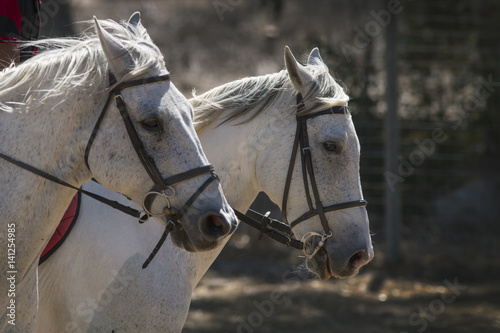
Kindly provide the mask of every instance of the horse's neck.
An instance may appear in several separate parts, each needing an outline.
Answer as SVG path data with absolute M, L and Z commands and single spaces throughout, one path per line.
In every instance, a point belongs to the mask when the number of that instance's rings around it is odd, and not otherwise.
M 277 135 L 281 135 L 286 122 L 283 110 L 290 108 L 289 101 L 283 101 L 283 105 L 277 105 L 262 111 L 251 120 L 240 125 L 234 125 L 239 121 L 225 123 L 218 127 L 211 124 L 198 135 L 209 160 L 214 166 L 221 179 L 225 194 L 231 206 L 236 209 L 244 212 L 248 209 L 259 192 L 265 190 L 266 184 L 259 184 L 257 177 L 257 160 L 261 154 L 269 153 L 265 148 Z
M 230 205 L 236 209 L 245 212 L 251 204 L 260 190 L 255 178 L 255 154 L 249 153 L 256 130 L 255 126 L 248 126 L 251 124 L 247 124 L 240 126 L 233 126 L 229 124 L 225 124 L 221 126 L 213 128 L 212 125 L 198 135 L 209 161 L 214 165 L 216 172 L 220 177 L 224 192 Z
M 78 129 L 84 121 L 79 114 L 84 112 L 81 104 L 78 108 L 76 103 L 69 103 L 56 107 L 51 107 L 43 105 L 26 113 L 0 113 L 0 131 L 2 139 L 0 141 L 0 152 L 17 160 L 21 161 L 78 186 L 85 180 L 79 172 L 80 168 L 76 165 L 80 152 L 83 156 L 84 148 L 80 142 L 82 133 Z M 53 183 L 31 173 L 5 161 L 1 160 L 0 187 L 0 193 L 9 193 L 0 199 L 0 210 L 4 219 L 9 223 L 16 223 L 20 228 L 26 228 L 27 247 L 32 246 L 29 253 L 36 253 L 42 250 L 39 239 L 48 240 L 72 198 L 74 191 Z M 30 245 L 28 240 L 30 234 L 37 239 L 37 244 Z M 83 96 L 74 94 L 74 100 L 83 100 Z
M 11 113 L 0 112 L 0 127 L 2 140 L 0 140 L 0 151 L 13 158 L 24 162 L 55 176 L 62 178 L 69 182 L 83 183 L 87 179 L 81 179 L 89 176 L 82 166 L 85 144 L 88 139 L 92 124 L 95 120 L 99 101 L 95 101 L 86 94 L 75 91 L 68 100 L 62 102 L 55 106 L 42 104 L 36 108 L 32 106 L 30 111 L 22 113 Z M 86 172 L 76 173 L 81 170 Z M 16 166 L 15 172 L 19 172 Z
M 259 154 L 265 153 L 265 147 L 280 131 L 276 123 L 285 124 L 283 111 L 290 106 L 285 100 L 283 106 L 265 110 L 250 121 L 241 125 L 234 126 L 227 123 L 215 128 L 211 125 L 199 135 L 201 141 L 208 158 L 220 175 L 226 197 L 231 207 L 245 213 L 253 202 L 258 193 L 266 190 L 266 185 L 262 186 L 258 183 L 256 175 L 256 165 Z M 194 288 L 220 253 L 229 238 L 215 249 L 204 253 L 191 254 L 178 249 L 173 250 L 182 256 L 186 256 L 192 264 L 193 274 L 192 284 Z

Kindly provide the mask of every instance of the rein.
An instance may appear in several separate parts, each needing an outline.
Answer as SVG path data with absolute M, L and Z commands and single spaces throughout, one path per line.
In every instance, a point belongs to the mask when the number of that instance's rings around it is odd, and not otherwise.
M 120 203 L 106 198 L 96 194 L 82 189 L 72 185 L 63 180 L 60 179 L 41 170 L 25 163 L 14 159 L 5 155 L 0 152 L 0 157 L 9 162 L 17 166 L 38 176 L 63 186 L 73 189 L 107 205 L 133 217 L 143 220 L 144 217 L 141 211 L 135 209 L 131 207 L 124 205 Z
M 259 239 L 265 234 L 277 241 L 287 246 L 290 246 L 303 251 L 307 258 L 313 257 L 333 234 L 329 226 L 325 213 L 340 210 L 358 207 L 366 207 L 367 201 L 363 199 L 351 201 L 325 206 L 321 202 L 314 173 L 312 158 L 307 129 L 307 120 L 321 115 L 330 114 L 348 114 L 348 107 L 342 106 L 336 106 L 314 113 L 301 116 L 298 113 L 305 108 L 302 96 L 299 92 L 297 95 L 297 115 L 296 114 L 297 126 L 292 151 L 287 174 L 282 202 L 282 216 L 283 222 L 269 217 L 269 212 L 262 214 L 253 210 L 249 210 L 246 215 L 233 209 L 240 220 L 245 223 L 261 231 Z M 298 150 L 300 153 L 305 194 L 309 210 L 290 223 L 287 218 L 287 206 L 294 166 Z M 296 226 L 314 216 L 319 216 L 323 229 L 321 233 L 311 231 L 306 233 L 300 240 L 294 239 L 292 229 Z M 309 187 L 311 188 L 314 200 L 315 206 L 313 204 Z
M 269 217 L 270 211 L 263 214 L 253 210 L 249 209 L 245 215 L 233 208 L 234 211 L 239 220 L 260 231 L 259 241 L 264 234 L 273 239 L 289 247 L 295 248 L 299 250 L 304 250 L 304 243 L 294 238 L 292 231 L 289 225 L 281 221 Z
M 44 171 L 0 153 L 0 158 L 36 175 L 63 186 L 73 189 L 122 212 L 139 219 L 140 224 L 146 222 L 150 216 L 165 216 L 167 220 L 165 230 L 158 243 L 142 267 L 146 268 L 160 249 L 168 235 L 176 226 L 181 225 L 180 220 L 185 213 L 199 196 L 213 181 L 218 180 L 212 165 L 204 165 L 169 177 L 164 179 L 156 165 L 153 158 L 148 155 L 128 113 L 125 102 L 121 94 L 122 89 L 170 80 L 170 74 L 123 82 L 109 91 L 107 100 L 97 120 L 86 147 L 84 157 L 85 163 L 90 172 L 88 160 L 91 148 L 107 109 L 113 96 L 135 151 L 148 174 L 154 184 L 154 188 L 143 197 L 143 211 L 138 210 L 77 187 Z M 171 207 L 169 199 L 175 195 L 174 185 L 206 174 L 210 174 L 210 178 L 206 180 L 179 210 Z M 156 196 L 162 196 L 168 204 L 160 214 L 151 213 L 151 206 Z M 117 81 L 110 72 L 109 77 L 110 87 Z

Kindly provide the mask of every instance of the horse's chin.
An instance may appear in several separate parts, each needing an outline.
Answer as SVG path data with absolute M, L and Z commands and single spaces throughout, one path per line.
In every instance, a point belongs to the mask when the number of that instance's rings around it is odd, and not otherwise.
M 324 248 L 321 248 L 315 256 L 311 258 L 306 258 L 306 266 L 308 270 L 315 274 L 322 280 L 327 280 L 331 277 L 338 279 L 342 279 L 351 277 L 357 275 L 359 269 L 353 269 L 347 265 L 344 267 L 332 267 L 329 256 L 327 252 Z
M 175 228 L 170 232 L 170 236 L 172 239 L 173 244 L 178 247 L 189 252 L 198 252 L 198 250 L 191 240 L 190 239 L 184 229 Z
M 189 237 L 184 228 L 175 227 L 170 233 L 170 236 L 174 245 L 180 248 L 189 252 L 202 252 L 211 250 L 218 246 L 218 241 L 212 242 L 203 242 L 203 246 L 198 244 Z

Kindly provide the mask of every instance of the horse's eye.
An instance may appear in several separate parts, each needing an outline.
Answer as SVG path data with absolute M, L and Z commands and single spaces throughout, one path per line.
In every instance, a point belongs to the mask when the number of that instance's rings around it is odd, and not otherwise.
M 161 122 L 159 119 L 155 118 L 149 118 L 142 121 L 141 120 L 141 124 L 146 130 L 151 131 L 159 131 L 162 129 Z
M 327 142 L 323 142 L 322 145 L 324 149 L 330 152 L 337 152 L 337 144 L 335 142 L 329 141 L 325 141 Z

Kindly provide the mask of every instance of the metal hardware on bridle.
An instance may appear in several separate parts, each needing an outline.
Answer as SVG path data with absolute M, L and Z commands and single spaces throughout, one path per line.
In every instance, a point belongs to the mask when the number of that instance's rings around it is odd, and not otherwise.
M 211 182 L 218 179 L 214 172 L 213 166 L 208 164 L 164 179 L 152 158 L 148 155 L 128 113 L 124 99 L 120 94 L 121 90 L 131 87 L 170 80 L 170 74 L 123 82 L 109 90 L 108 97 L 91 134 L 84 153 L 84 161 L 90 172 L 89 160 L 89 153 L 103 119 L 113 96 L 134 148 L 141 162 L 154 184 L 153 189 L 144 196 L 143 201 L 144 211 L 140 211 L 112 200 L 74 186 L 33 166 L 0 153 L 1 158 L 36 175 L 56 183 L 73 189 L 122 212 L 139 219 L 140 224 L 147 221 L 150 216 L 164 216 L 168 218 L 165 230 L 160 240 L 150 256 L 143 266 L 144 269 L 151 261 L 172 229 L 180 224 L 180 220 L 185 212 Z M 211 175 L 186 202 L 178 211 L 170 205 L 170 198 L 175 195 L 174 185 L 206 174 Z M 153 214 L 149 207 L 154 200 L 154 196 L 161 196 L 168 202 L 161 214 Z M 109 86 L 115 84 L 117 79 L 109 72 Z
M 169 198 L 173 197 L 175 194 L 175 190 L 170 186 L 169 187 L 171 195 L 165 190 L 160 192 L 158 191 L 151 191 L 147 193 L 146 194 L 143 199 L 143 208 L 148 216 L 156 217 L 161 216 L 168 215 L 166 214 L 165 213 L 165 209 L 169 209 L 171 208 L 171 204 Z M 156 196 L 160 197 L 164 199 L 166 203 L 166 205 L 164 209 L 161 213 L 155 213 L 150 210 L 152 209 L 148 207 L 147 204 L 150 200 L 150 196 Z
M 261 226 L 261 231 L 259 235 L 258 240 L 262 240 L 263 236 L 265 233 L 265 231 L 268 227 L 269 216 L 271 212 L 269 211 L 267 211 L 263 216 L 260 222 Z
M 273 219 L 252 210 L 249 210 L 245 215 L 235 210 L 237 216 L 242 221 L 261 231 L 261 235 L 265 233 L 272 238 L 288 246 L 291 246 L 303 251 L 306 257 L 310 258 L 314 256 L 324 244 L 328 238 L 330 238 L 334 235 L 329 226 L 325 213 L 356 207 L 366 207 L 367 201 L 363 199 L 325 206 L 321 202 L 314 172 L 311 151 L 309 144 L 307 128 L 307 120 L 321 115 L 332 114 L 348 114 L 348 106 L 337 106 L 329 108 L 325 110 L 304 115 L 299 115 L 299 113 L 305 106 L 300 92 L 297 96 L 297 127 L 287 174 L 286 178 L 281 210 L 283 222 Z M 289 223 L 287 217 L 287 205 L 294 167 L 298 150 L 300 153 L 303 179 L 305 192 L 309 210 L 293 221 Z M 300 223 L 314 216 L 319 216 L 323 228 L 323 232 L 308 232 L 302 237 L 300 241 L 293 238 L 292 229 Z M 315 205 L 314 207 L 309 187 L 311 187 Z
M 261 235 L 265 234 L 269 237 L 289 247 L 295 248 L 299 250 L 303 250 L 303 243 L 300 241 L 294 238 L 289 225 L 276 219 L 271 218 L 267 215 L 263 215 L 253 210 L 249 209 L 246 214 L 246 215 L 233 208 L 234 211 L 239 220 L 260 231 Z M 264 223 L 266 227 L 262 227 Z
M 188 209 L 205 189 L 207 188 L 209 184 L 216 180 L 218 180 L 218 176 L 214 173 L 213 166 L 210 165 L 208 166 L 197 168 L 200 169 L 209 167 L 211 177 L 204 182 L 186 202 L 179 211 L 172 207 L 165 207 L 163 210 L 163 215 L 165 215 L 167 219 L 167 223 L 163 234 L 155 247 L 150 255 L 145 262 L 142 267 L 143 269 L 147 268 L 150 263 L 156 255 L 166 239 L 168 235 L 177 225 L 181 225 L 180 220 L 185 213 Z M 195 177 L 197 173 L 193 172 L 194 169 L 187 172 L 174 176 L 167 178 L 167 180 L 173 177 L 177 177 L 182 176 L 183 180 L 187 180 Z M 149 206 L 146 199 L 145 210 L 148 210 L 147 206 Z M 186 174 L 191 175 L 187 178 Z
M 333 237 L 333 232 L 332 234 L 331 230 L 329 234 L 310 231 L 306 233 L 302 236 L 301 241 L 304 245 L 303 246 L 303 252 L 307 258 L 312 258 L 317 253 L 324 244 L 328 238 Z M 317 243 L 313 243 L 316 239 Z

